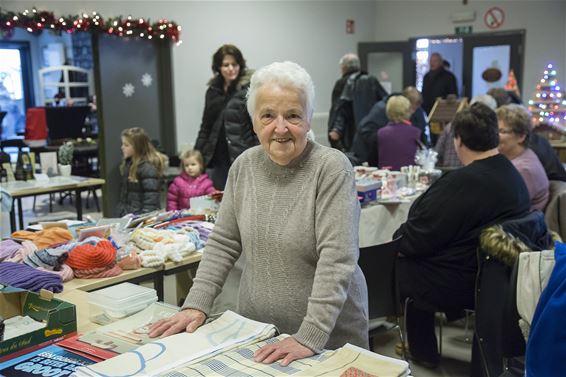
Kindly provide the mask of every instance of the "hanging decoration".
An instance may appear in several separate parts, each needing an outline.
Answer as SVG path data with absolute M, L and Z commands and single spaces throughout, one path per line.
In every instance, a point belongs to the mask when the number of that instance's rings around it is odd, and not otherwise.
M 542 77 L 536 88 L 534 99 L 528 101 L 529 107 L 533 117 L 534 124 L 545 124 L 566 130 L 566 92 L 560 85 L 556 77 L 557 73 L 552 64 L 547 64 Z
M 38 10 L 34 7 L 31 11 L 27 10 L 21 13 L 10 12 L 0 9 L 0 34 L 3 39 L 9 39 L 13 34 L 16 27 L 24 28 L 31 33 L 38 34 L 45 30 L 56 32 L 66 32 L 71 33 L 81 31 L 103 33 L 120 37 L 134 37 L 172 41 L 178 45 L 182 43 L 180 39 L 181 27 L 174 22 L 162 19 L 157 22 L 151 23 L 149 19 L 137 18 L 130 16 L 125 18 L 119 17 L 104 19 L 95 11 L 90 15 L 85 13 L 81 15 L 56 17 L 52 12 Z
M 143 74 L 141 79 L 140 81 L 142 82 L 143 86 L 147 87 L 151 86 L 153 79 L 151 75 L 147 73 L 146 73 L 144 74 Z
M 135 88 L 133 84 L 131 83 L 126 83 L 122 88 L 122 92 L 125 97 L 132 97 L 135 92 Z

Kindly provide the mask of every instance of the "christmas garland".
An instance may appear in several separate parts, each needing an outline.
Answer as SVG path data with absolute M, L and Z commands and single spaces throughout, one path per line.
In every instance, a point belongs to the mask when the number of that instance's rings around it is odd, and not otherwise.
M 72 33 L 81 31 L 90 32 L 104 33 L 121 37 L 137 37 L 150 39 L 167 40 L 181 44 L 180 35 L 181 27 L 174 22 L 162 19 L 157 22 L 151 23 L 149 19 L 135 18 L 127 16 L 124 20 L 121 16 L 104 20 L 96 11 L 89 15 L 85 13 L 81 15 L 55 17 L 52 11 L 39 11 L 35 8 L 30 11 L 26 10 L 21 14 L 0 9 L 0 33 L 3 39 L 8 39 L 12 37 L 16 27 L 24 28 L 31 33 L 40 34 L 44 29 L 59 33 L 64 32 Z

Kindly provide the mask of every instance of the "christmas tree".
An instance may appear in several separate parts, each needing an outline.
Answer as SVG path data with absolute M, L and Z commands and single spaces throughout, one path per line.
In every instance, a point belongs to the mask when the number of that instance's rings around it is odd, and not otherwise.
M 537 87 L 534 100 L 529 100 L 529 109 L 533 116 L 532 120 L 534 125 L 544 124 L 561 129 L 561 131 L 566 130 L 566 93 L 559 84 L 556 78 L 556 72 L 552 64 L 548 64 L 544 72 L 543 77 Z

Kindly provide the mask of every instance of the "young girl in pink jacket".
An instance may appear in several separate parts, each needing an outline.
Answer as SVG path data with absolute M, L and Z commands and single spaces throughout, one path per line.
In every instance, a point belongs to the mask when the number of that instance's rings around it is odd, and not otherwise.
M 167 210 L 177 210 L 189 208 L 189 204 L 190 198 L 209 194 L 216 191 L 212 182 L 204 171 L 204 163 L 202 154 L 197 150 L 189 150 L 182 153 L 180 156 L 182 171 L 180 175 L 175 178 L 169 187 L 167 197 Z

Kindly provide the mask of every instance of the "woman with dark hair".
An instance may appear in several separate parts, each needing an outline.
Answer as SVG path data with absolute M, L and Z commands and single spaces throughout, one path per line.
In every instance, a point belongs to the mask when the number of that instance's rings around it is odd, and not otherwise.
M 225 185 L 230 165 L 238 154 L 248 147 L 256 144 L 248 114 L 245 110 L 245 91 L 249 85 L 250 74 L 246 68 L 246 62 L 240 50 L 234 45 L 227 44 L 220 47 L 214 54 L 212 60 L 212 70 L 214 75 L 208 84 L 205 100 L 205 105 L 201 125 L 195 145 L 195 149 L 201 151 L 209 174 L 216 188 L 223 190 Z M 233 110 L 225 114 L 227 108 Z

